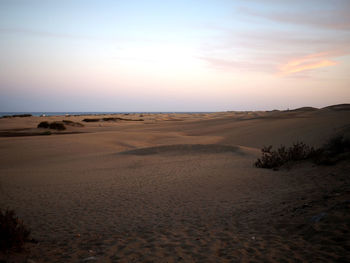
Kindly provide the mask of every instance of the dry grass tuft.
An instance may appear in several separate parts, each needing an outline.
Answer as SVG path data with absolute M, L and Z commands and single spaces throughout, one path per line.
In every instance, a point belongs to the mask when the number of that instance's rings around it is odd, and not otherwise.
M 14 249 L 21 250 L 23 247 L 25 242 L 29 240 L 30 230 L 24 225 L 22 220 L 18 219 L 14 211 L 9 209 L 3 210 L 0 209 L 0 250 L 5 251 L 10 249 Z
M 264 147 L 262 149 L 262 154 L 261 158 L 258 158 L 254 165 L 259 168 L 277 169 L 285 164 L 297 161 L 308 160 L 313 160 L 316 164 L 321 165 L 332 165 L 342 160 L 350 158 L 350 140 L 345 138 L 343 135 L 338 135 L 328 140 L 321 148 L 315 149 L 309 146 L 302 142 L 294 143 L 291 147 L 287 148 L 282 145 L 276 150 L 272 150 L 272 146 Z

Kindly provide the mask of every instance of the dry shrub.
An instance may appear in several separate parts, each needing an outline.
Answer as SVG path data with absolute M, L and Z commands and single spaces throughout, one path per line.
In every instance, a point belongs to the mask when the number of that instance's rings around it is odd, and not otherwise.
M 102 119 L 98 118 L 85 118 L 87 119 L 83 119 L 82 121 L 87 122 L 98 122 Z
M 122 118 L 114 117 L 106 117 L 101 119 L 104 121 L 115 121 L 122 120 Z
M 342 135 L 338 135 L 334 137 L 333 137 L 330 139 L 328 141 L 323 147 L 324 151 L 328 154 L 333 156 L 348 152 L 350 151 L 350 140 Z
M 91 122 L 108 121 L 145 121 L 142 119 L 128 119 L 116 117 L 107 117 L 103 118 L 87 118 L 82 120 L 85 122 Z
M 78 122 L 74 122 L 69 120 L 63 120 L 62 122 L 66 125 L 70 126 L 79 127 L 84 127 L 84 125 Z
M 342 135 L 337 135 L 337 136 L 330 138 L 323 146 L 320 150 L 321 153 L 317 156 L 316 161 L 315 159 L 316 164 L 327 165 L 333 165 L 337 163 L 339 161 L 350 158 L 350 140 Z
M 16 249 L 21 250 L 25 242 L 29 240 L 30 230 L 24 225 L 22 220 L 18 219 L 14 211 L 8 209 L 4 210 L 0 209 L 0 250 L 3 251 L 11 249 Z
M 281 146 L 276 150 L 272 150 L 272 146 L 262 148 L 262 157 L 255 162 L 255 166 L 259 168 L 263 168 L 276 169 L 285 164 L 289 162 L 295 161 L 299 161 L 308 159 L 313 158 L 319 154 L 319 151 L 314 149 L 314 148 L 309 146 L 302 142 L 296 142 L 291 147 L 287 148 L 285 146 Z
M 65 125 L 61 122 L 52 122 L 50 123 L 46 121 L 42 121 L 44 122 L 40 122 L 37 127 L 40 128 L 48 128 L 58 130 L 64 130 L 66 129 Z
M 37 127 L 40 128 L 48 128 L 58 130 L 65 130 L 66 128 L 64 124 L 65 123 L 59 122 L 54 122 L 50 123 L 46 121 L 42 121 L 44 122 L 39 123 Z
M 49 128 L 49 122 L 45 121 L 43 121 L 39 123 L 37 127 L 40 128 Z
M 66 129 L 65 125 L 79 127 L 83 127 L 84 125 L 78 122 L 74 122 L 69 120 L 64 120 L 61 122 L 52 122 L 50 123 L 46 121 L 40 122 L 37 127 L 40 128 L 48 128 L 58 130 L 64 130 Z
M 306 160 L 310 160 L 314 161 L 317 165 L 331 165 L 335 164 L 339 161 L 344 160 L 350 158 L 350 140 L 345 138 L 343 135 L 337 135 L 337 136 L 330 138 L 321 148 L 315 149 L 309 146 L 302 142 L 294 143 L 292 147 L 286 148 L 285 146 L 281 146 L 276 150 L 272 150 L 272 146 L 262 148 L 262 154 L 261 158 L 258 158 L 254 165 L 259 168 L 277 169 L 287 163 L 292 162 Z
M 60 130 L 64 130 L 66 129 L 65 125 L 61 122 L 53 122 L 49 124 L 49 128 L 51 129 Z
M 17 114 L 13 115 L 5 115 L 0 118 L 6 118 L 21 117 L 30 117 L 33 115 L 29 114 Z

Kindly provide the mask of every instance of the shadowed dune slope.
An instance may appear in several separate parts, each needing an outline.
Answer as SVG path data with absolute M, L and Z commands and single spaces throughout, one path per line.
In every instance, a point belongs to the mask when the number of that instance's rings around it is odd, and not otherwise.
M 235 146 L 222 145 L 218 144 L 179 144 L 175 145 L 166 145 L 154 147 L 150 147 L 142 148 L 123 152 L 120 154 L 142 155 L 165 154 L 197 154 L 220 153 L 228 153 L 226 152 L 243 154 L 239 147 Z

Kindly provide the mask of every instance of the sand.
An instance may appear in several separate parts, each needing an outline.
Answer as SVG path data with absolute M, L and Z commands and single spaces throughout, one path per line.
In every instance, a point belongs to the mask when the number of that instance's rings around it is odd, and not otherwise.
M 306 108 L 293 111 L 251 112 L 230 112 L 199 114 L 142 114 L 91 116 L 67 116 L 10 118 L 0 119 L 0 206 L 12 208 L 31 230 L 31 236 L 37 240 L 37 244 L 28 243 L 22 253 L 2 254 L 0 258 L 12 262 L 24 262 L 28 259 L 38 262 L 345 262 L 350 260 L 348 253 L 350 249 L 350 162 L 344 161 L 332 166 L 316 166 L 310 162 L 301 162 L 277 171 L 254 168 L 253 163 L 260 154 L 260 148 L 265 145 L 289 145 L 298 140 L 317 147 L 331 136 L 338 133 L 350 135 L 350 107 L 346 106 L 317 109 Z M 40 135 L 47 130 L 36 128 L 40 121 L 59 121 L 63 120 L 83 123 L 84 127 L 69 126 L 63 131 L 52 131 L 52 135 Z M 115 117 L 141 121 L 122 120 L 93 122 L 82 122 L 86 118 L 100 118 Z

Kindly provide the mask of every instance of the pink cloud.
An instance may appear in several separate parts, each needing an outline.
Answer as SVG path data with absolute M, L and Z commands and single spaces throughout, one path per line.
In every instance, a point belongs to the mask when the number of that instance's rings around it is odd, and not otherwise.
M 294 58 L 288 61 L 279 67 L 278 75 L 283 76 L 291 75 L 292 74 L 324 67 L 334 66 L 340 63 L 332 59 L 338 56 L 344 55 L 344 52 L 340 51 L 334 51 L 332 52 L 323 52 L 315 53 L 300 57 Z

